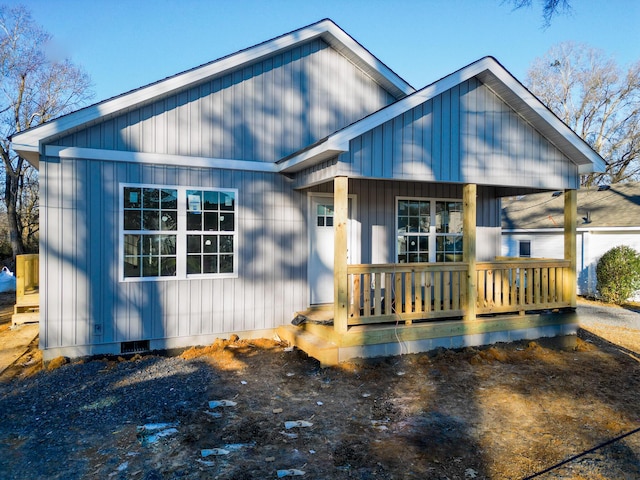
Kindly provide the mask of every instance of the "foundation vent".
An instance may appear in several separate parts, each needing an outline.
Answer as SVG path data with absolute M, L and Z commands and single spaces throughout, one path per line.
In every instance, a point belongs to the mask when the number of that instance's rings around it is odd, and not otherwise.
M 121 354 L 127 354 L 143 352 L 149 351 L 150 347 L 149 340 L 138 340 L 140 341 L 121 342 Z

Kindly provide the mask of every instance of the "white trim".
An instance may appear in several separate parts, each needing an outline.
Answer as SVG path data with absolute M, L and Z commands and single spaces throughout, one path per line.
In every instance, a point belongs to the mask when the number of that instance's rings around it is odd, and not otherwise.
M 105 117 L 150 101 L 178 90 L 187 88 L 197 83 L 222 74 L 246 64 L 260 60 L 286 48 L 320 37 L 360 68 L 366 71 L 376 81 L 387 88 L 396 90 L 394 94 L 411 94 L 416 90 L 391 70 L 334 23 L 327 19 L 214 61 L 149 85 L 90 106 L 15 135 L 16 145 L 26 146 L 28 149 L 39 150 L 40 146 L 46 139 L 71 129 L 76 128 L 100 118 Z
M 582 227 L 577 227 L 577 232 L 609 232 L 613 233 L 618 232 L 640 232 L 640 226 L 634 227 L 617 227 L 613 226 L 611 227 L 592 227 L 588 228 Z M 533 229 L 502 229 L 502 234 L 516 234 L 539 233 L 546 233 L 550 234 L 555 233 L 564 233 L 564 228 L 535 228 Z
M 141 183 L 120 182 L 118 186 L 119 203 L 118 250 L 118 271 L 119 281 L 125 283 L 149 282 L 202 279 L 238 278 L 238 258 L 240 253 L 238 229 L 239 225 L 239 194 L 238 189 L 232 188 L 168 185 Z M 125 234 L 124 223 L 124 190 L 128 187 L 139 188 L 172 189 L 177 191 L 177 220 L 178 224 L 176 230 L 166 231 L 149 231 L 150 234 L 176 235 L 176 276 L 142 277 L 124 277 L 124 238 Z M 234 231 L 215 232 L 214 233 L 234 236 L 233 273 L 197 274 L 187 274 L 187 238 L 188 232 L 186 222 L 187 205 L 185 200 L 187 190 L 213 191 L 220 192 L 229 192 L 234 194 L 235 203 L 234 212 Z M 201 234 L 200 230 L 193 234 Z
M 97 149 L 77 147 L 70 147 L 47 145 L 45 149 L 45 155 L 58 157 L 62 159 L 74 159 L 97 160 L 119 162 L 130 162 L 135 163 L 189 167 L 209 168 L 277 173 L 279 169 L 277 165 L 269 162 L 260 162 L 241 160 L 190 156 L 184 155 L 171 155 L 128 151 Z
M 640 226 L 626 227 L 617 227 L 613 226 L 611 227 L 600 227 L 582 228 L 578 227 L 577 230 L 584 232 L 608 232 L 606 231 L 615 232 L 633 232 L 635 231 L 640 232 Z
M 531 109 L 521 108 L 517 111 L 531 124 L 558 134 L 555 140 L 565 145 L 556 145 L 578 168 L 579 172 L 602 171 L 606 165 L 603 159 L 576 134 L 512 76 L 501 64 L 491 57 L 485 57 L 390 105 L 332 134 L 316 145 L 288 158 L 277 164 L 196 157 L 192 160 L 185 156 L 155 155 L 156 161 L 161 157 L 167 162 L 199 162 L 201 166 L 219 168 L 220 164 L 229 165 L 232 169 L 262 171 L 295 172 L 348 150 L 351 140 L 425 102 L 471 78 L 478 76 L 492 89 L 500 89 Z M 108 115 L 142 101 L 138 96 L 145 95 L 157 96 L 164 92 L 154 92 L 159 85 L 179 85 L 183 87 L 194 81 L 192 77 L 214 75 L 201 73 L 215 67 L 225 69 L 228 62 L 235 61 L 251 54 L 260 56 L 263 49 L 269 50 L 265 55 L 284 48 L 285 44 L 324 35 L 352 44 L 361 49 L 359 59 L 364 55 L 372 62 L 376 59 L 346 34 L 331 22 L 326 25 L 322 22 L 297 32 L 294 41 L 290 34 L 200 68 L 171 78 L 159 83 L 105 102 L 16 135 L 15 149 L 25 152 L 31 158 L 37 149 L 36 145 L 50 136 L 88 121 Z M 88 120 L 82 118 L 83 112 L 99 107 L 103 108 Z M 67 126 L 64 122 L 77 117 L 83 120 Z M 132 160 L 147 159 L 150 154 L 137 154 Z M 59 131 L 48 133 L 43 128 L 54 128 L 59 122 Z M 111 153 L 113 161 L 123 158 Z M 88 149 L 87 155 L 92 155 L 92 149 Z
M 518 258 L 535 258 L 535 255 L 533 253 L 533 240 L 530 236 L 525 238 L 519 238 L 517 239 L 518 251 Z M 521 247 L 523 243 L 524 242 L 525 242 L 529 244 L 529 254 L 530 255 L 526 256 L 521 255 Z
M 311 165 L 315 164 L 343 153 L 347 152 L 349 148 L 348 142 L 339 145 L 335 142 L 324 143 L 324 142 L 290 158 L 277 162 L 278 172 L 288 171 L 292 172 L 299 171 Z
M 12 141 L 12 149 L 15 151 L 26 152 L 39 153 L 39 150 L 38 146 L 31 144 L 27 144 L 19 143 Z

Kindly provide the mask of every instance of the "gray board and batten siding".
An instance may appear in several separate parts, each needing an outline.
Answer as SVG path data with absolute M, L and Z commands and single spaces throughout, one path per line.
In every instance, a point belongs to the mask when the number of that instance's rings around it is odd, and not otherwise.
M 360 239 L 353 247 L 357 250 L 352 253 L 353 263 L 373 264 L 397 262 L 396 251 L 397 234 L 395 227 L 397 218 L 396 201 L 399 197 L 410 198 L 461 200 L 463 188 L 461 184 L 386 181 L 361 179 L 349 179 L 349 193 L 354 195 L 356 207 L 354 220 L 351 224 L 359 230 L 355 237 Z M 477 192 L 477 258 L 481 261 L 493 260 L 500 248 L 500 223 L 501 219 L 500 202 L 496 195 L 496 188 L 489 186 L 479 186 Z M 329 182 L 311 187 L 309 191 L 315 193 L 333 193 L 333 184 Z
M 224 332 L 266 332 L 288 321 L 293 312 L 308 307 L 306 194 L 285 177 L 277 174 L 86 160 L 48 158 L 40 164 L 43 181 L 41 216 L 47 235 L 41 246 L 46 284 L 59 286 L 43 292 L 42 312 L 47 322 L 40 341 L 51 357 L 58 347 L 81 354 L 113 352 L 113 344 L 141 339 L 153 339 L 157 348 L 207 342 Z M 468 81 L 470 87 L 455 88 L 350 142 L 353 150 L 325 164 L 329 168 L 347 169 L 351 176 L 427 181 L 449 180 L 449 184 L 398 182 L 353 181 L 351 185 L 356 198 L 362 262 L 393 262 L 395 254 L 395 200 L 397 196 L 461 199 L 461 178 L 455 171 L 467 155 L 462 139 L 479 133 L 483 156 L 510 164 L 508 155 L 521 155 L 522 161 L 549 145 L 534 130 L 477 81 Z M 291 134 L 295 120 L 311 107 L 322 110 L 323 97 L 311 95 L 307 104 L 291 89 L 290 103 L 266 99 L 243 100 L 249 89 L 229 76 L 229 90 L 216 90 L 217 80 L 69 135 L 57 143 L 67 146 L 200 156 L 223 155 L 243 160 L 254 154 L 266 162 L 336 128 L 336 124 L 297 129 L 297 139 L 276 152 L 276 141 L 265 135 L 259 142 L 257 132 L 269 123 L 275 139 Z M 152 282 L 120 282 L 118 261 L 119 229 L 119 185 L 123 183 L 229 188 L 238 189 L 238 278 L 198 279 Z M 480 188 L 478 207 L 478 258 L 491 257 L 499 248 L 499 209 L 495 189 Z M 377 92 L 375 104 L 364 105 L 361 98 L 344 96 L 329 109 L 344 109 L 344 123 L 382 106 L 391 96 Z M 227 96 L 242 105 L 222 129 L 217 129 Z M 497 183 L 509 186 L 507 174 L 520 175 L 516 167 L 496 166 Z M 508 147 L 500 146 L 500 125 L 513 130 L 514 140 Z M 428 162 L 437 176 L 411 170 L 411 165 Z M 293 113 L 289 123 L 276 121 L 273 111 Z M 353 86 L 367 78 L 355 68 Z M 261 108 L 273 114 L 267 123 L 267 115 L 250 115 Z M 305 59 L 331 48 L 311 50 Z M 312 189 L 318 192 L 331 187 L 331 183 Z M 453 125 L 461 119 L 468 118 L 460 128 Z M 266 69 L 251 69 L 264 75 Z M 346 105 L 350 97 L 356 105 Z M 464 109 L 479 113 L 474 117 Z M 499 157 L 491 155 L 503 148 Z
M 56 145 L 100 149 L 266 162 L 274 162 L 397 100 L 370 77 L 319 38 L 273 56 L 168 96 L 52 142 Z
M 296 187 L 302 187 L 326 181 L 339 174 L 351 177 L 438 182 L 470 183 L 508 187 L 500 195 L 512 195 L 514 187 L 523 189 L 521 193 L 533 192 L 537 189 L 578 189 L 578 167 L 529 123 L 487 86 L 473 77 L 351 140 L 348 150 L 336 159 L 302 170 L 296 178 Z
M 349 187 L 356 201 L 355 216 L 360 235 L 357 255 L 362 263 L 394 262 L 396 241 L 395 224 L 397 197 L 462 199 L 462 183 L 478 183 L 478 259 L 488 258 L 499 253 L 499 197 L 519 191 L 577 188 L 577 167 L 481 81 L 472 77 L 348 141 L 349 150 L 298 173 L 276 174 L 277 162 L 355 124 L 403 101 L 388 90 L 323 40 L 316 38 L 188 86 L 113 112 L 38 141 L 38 153 L 52 146 L 84 149 L 82 158 L 69 153 L 40 158 L 41 202 L 41 278 L 46 287 L 41 293 L 41 346 L 46 360 L 59 355 L 75 356 L 117 352 L 123 342 L 148 340 L 152 349 L 205 344 L 230 333 L 263 337 L 291 320 L 293 313 L 309 307 L 308 256 L 308 193 L 330 193 L 335 175 L 351 176 Z M 226 278 L 191 278 L 154 281 L 123 281 L 121 268 L 122 194 L 124 184 L 230 189 L 236 191 L 237 275 Z M 237 160 L 232 169 L 202 167 L 202 160 Z M 145 153 L 144 161 L 133 155 L 104 155 L 104 151 Z M 152 156 L 174 156 L 173 162 L 155 161 Z
M 49 158 L 41 163 L 41 175 L 47 179 L 42 189 L 41 225 L 48 233 L 41 245 L 44 283 L 50 287 L 41 292 L 41 311 L 46 321 L 40 339 L 49 356 L 54 356 L 57 348 L 67 347 L 65 354 L 114 353 L 112 344 L 142 339 L 156 340 L 158 349 L 209 341 L 227 332 L 267 332 L 289 321 L 295 311 L 305 310 L 309 303 L 309 288 L 307 280 L 307 192 L 293 189 L 290 180 L 280 174 L 137 164 L 131 163 Z M 238 189 L 238 274 L 237 278 L 172 280 L 149 282 L 122 282 L 118 263 L 120 204 L 119 184 L 126 183 L 233 188 Z M 461 199 L 462 185 L 413 182 L 372 181 L 360 179 L 349 182 L 356 201 L 354 225 L 360 230 L 357 256 L 365 263 L 393 262 L 395 255 L 395 201 L 397 197 Z M 482 247 L 494 244 L 493 237 L 480 232 L 499 230 L 499 206 L 493 187 L 481 187 L 478 192 L 479 258 Z M 332 183 L 327 183 L 308 190 L 320 193 L 332 193 Z M 493 245 L 488 254 L 495 255 Z
M 151 348 L 169 348 L 210 342 L 217 336 L 230 332 L 269 332 L 290 319 L 293 313 L 308 307 L 306 194 L 293 188 L 291 180 L 279 174 L 244 171 L 173 166 L 72 158 L 42 157 L 40 164 L 41 194 L 40 220 L 42 232 L 40 251 L 44 289 L 41 295 L 42 326 L 40 341 L 48 359 L 60 354 L 74 356 L 101 353 L 118 353 L 119 342 L 151 340 Z M 319 38 L 254 64 L 116 116 L 51 142 L 59 146 L 273 162 L 396 100 L 393 96 Z M 238 278 L 171 280 L 151 282 L 122 282 L 119 263 L 120 191 L 122 183 L 237 189 L 237 228 Z
M 48 232 L 40 248 L 44 289 L 41 294 L 41 314 L 44 320 L 39 339 L 47 357 L 54 357 L 57 348 L 69 347 L 59 353 L 72 356 L 100 353 L 118 353 L 119 342 L 151 340 L 152 348 L 167 348 L 209 343 L 226 332 L 252 331 L 257 336 L 262 331 L 270 331 L 290 319 L 293 312 L 306 308 L 308 304 L 307 269 L 307 230 L 305 218 L 306 194 L 291 188 L 290 180 L 280 174 L 146 165 L 130 163 L 49 158 L 40 164 L 43 181 L 41 216 L 41 228 Z M 119 264 L 120 183 L 237 188 L 237 230 L 238 274 L 236 278 L 203 278 L 138 282 L 122 282 Z

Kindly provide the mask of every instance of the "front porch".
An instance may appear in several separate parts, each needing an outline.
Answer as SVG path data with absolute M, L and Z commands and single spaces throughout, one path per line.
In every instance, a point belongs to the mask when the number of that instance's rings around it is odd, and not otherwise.
M 496 258 L 492 261 L 476 261 L 476 185 L 466 183 L 463 188 L 462 262 L 347 264 L 347 206 L 348 182 L 345 176 L 334 179 L 334 304 L 317 306 L 299 314 L 297 325 L 281 327 L 278 332 L 281 337 L 326 365 L 332 365 L 350 359 L 429 351 L 440 347 L 453 348 L 491 344 L 496 342 L 574 334 L 576 330 L 576 190 L 565 190 L 565 238 L 564 259 Z
M 375 265 L 348 265 L 348 299 L 349 313 L 347 321 L 348 326 L 395 322 L 410 324 L 415 320 L 456 319 L 464 317 L 468 303 L 466 296 L 468 290 L 467 281 L 468 264 L 463 262 L 435 264 L 414 263 Z M 517 313 L 522 316 L 528 311 L 551 310 L 571 307 L 569 283 L 573 278 L 569 272 L 570 260 L 531 259 L 515 258 L 476 263 L 475 282 L 477 287 L 475 311 L 478 316 L 501 313 Z
M 571 285 L 570 262 L 565 260 L 535 259 L 513 259 L 476 263 L 476 318 L 465 319 L 467 301 L 465 297 L 467 264 L 463 262 L 440 264 L 348 265 L 349 307 L 346 332 L 336 331 L 333 305 L 312 308 L 299 314 L 296 326 L 283 327 L 278 331 L 281 337 L 329 366 L 349 359 L 422 352 L 440 348 L 457 348 L 539 337 L 575 334 L 576 317 L 571 299 Z

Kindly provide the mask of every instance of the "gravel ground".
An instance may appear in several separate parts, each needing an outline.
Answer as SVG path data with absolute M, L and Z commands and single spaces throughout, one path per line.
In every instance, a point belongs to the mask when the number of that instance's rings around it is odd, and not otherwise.
M 612 442 L 611 440 L 640 428 L 640 343 L 627 333 L 640 327 L 640 313 L 591 303 L 579 305 L 578 312 L 585 327 L 606 325 L 625 334 L 630 340 L 624 349 L 600 336 L 581 330 L 577 348 L 565 351 L 545 342 L 519 342 L 486 348 L 391 357 L 379 361 L 322 369 L 316 361 L 271 340 L 255 343 L 232 339 L 172 357 L 148 355 L 126 358 L 106 357 L 68 363 L 28 376 L 38 356 L 26 356 L 8 378 L 0 378 L 0 479 L 132 479 L 139 480 L 220 478 L 236 480 L 274 478 L 301 472 L 309 479 L 541 479 L 640 479 L 640 432 Z M 231 399 L 236 405 L 229 407 L 211 407 L 210 400 Z M 285 422 L 302 420 L 312 425 L 287 429 Z M 227 454 L 203 456 L 203 450 L 223 449 Z M 153 437 L 160 430 L 166 437 Z
M 595 302 L 588 302 L 584 301 L 578 303 L 577 310 L 581 325 L 605 324 L 610 326 L 630 328 L 640 331 L 640 307 L 633 306 L 631 307 L 620 307 L 612 306 Z

